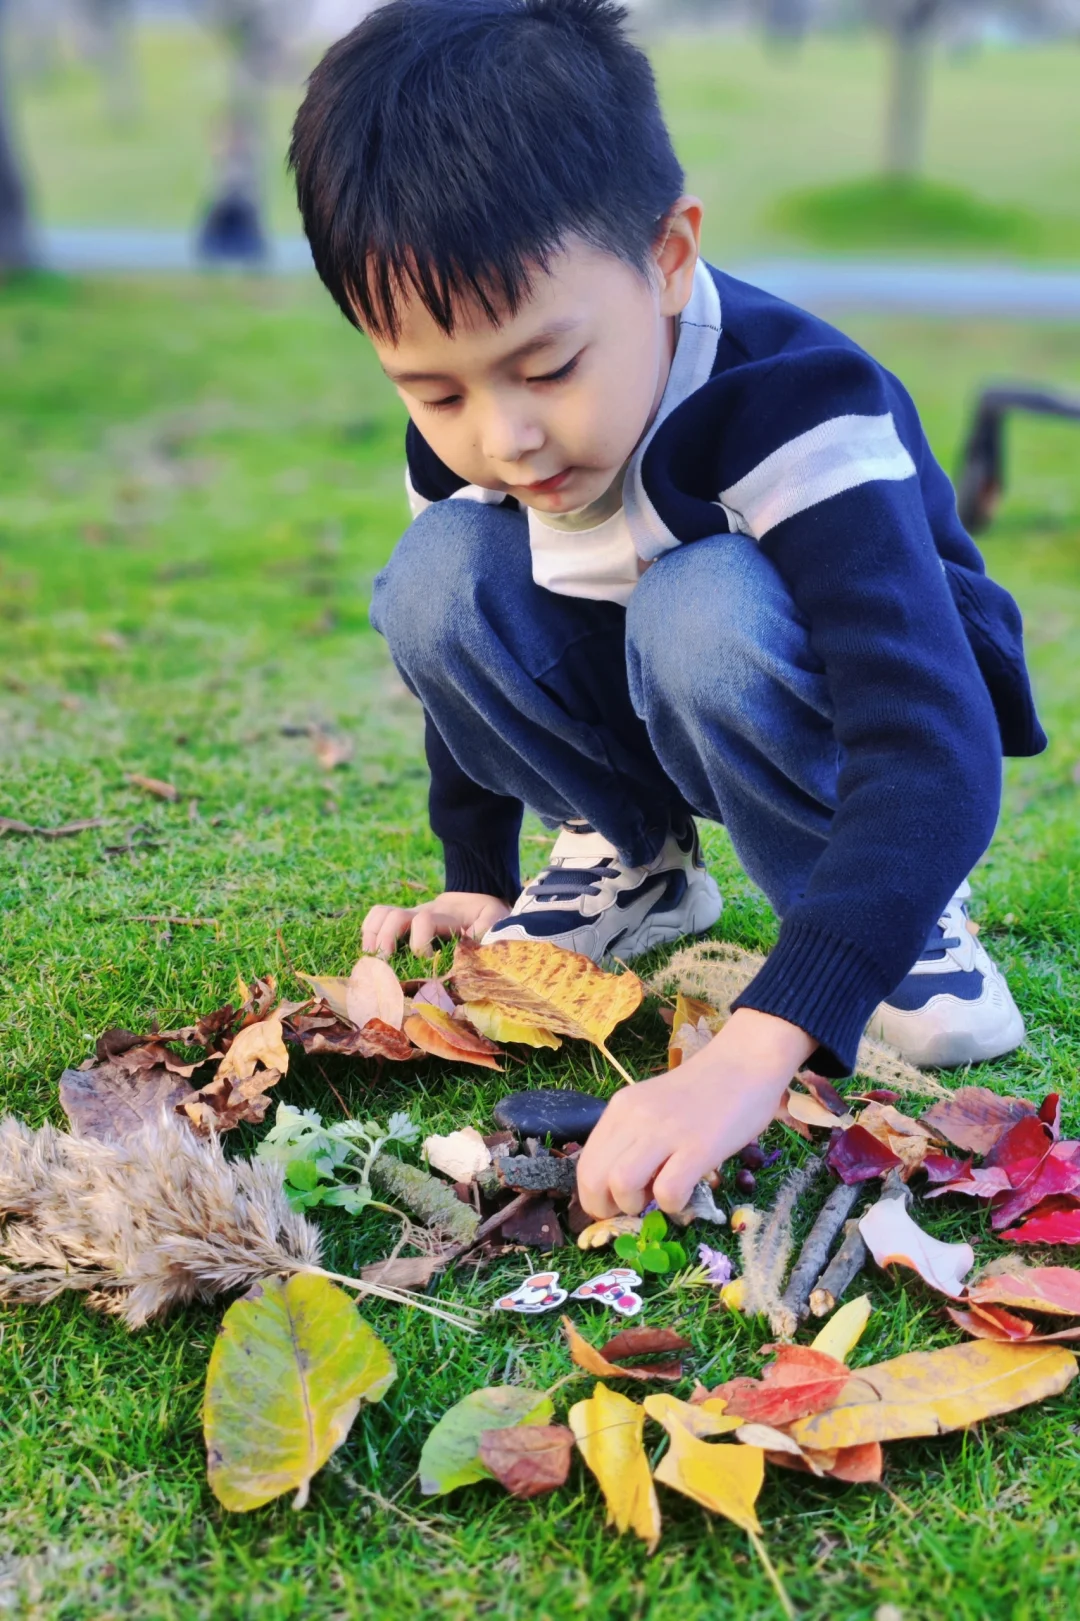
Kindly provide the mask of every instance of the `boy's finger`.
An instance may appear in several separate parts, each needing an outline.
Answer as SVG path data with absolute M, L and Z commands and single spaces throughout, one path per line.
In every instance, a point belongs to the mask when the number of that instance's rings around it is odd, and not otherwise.
M 653 1195 L 661 1209 L 668 1214 L 674 1215 L 685 1209 L 701 1174 L 698 1156 L 686 1151 L 680 1151 L 673 1154 L 656 1174 L 653 1183 Z
M 408 929 L 412 916 L 411 910 L 400 908 L 387 908 L 387 914 L 379 929 L 374 949 L 378 955 L 388 958 L 392 955 L 400 938 Z
M 381 904 L 370 908 L 363 921 L 362 928 L 361 946 L 364 953 L 371 953 L 375 951 L 381 927 L 389 910 L 388 906 Z
M 414 917 L 410 933 L 410 949 L 417 955 L 427 955 L 431 953 L 436 936 L 451 935 L 456 932 L 456 921 L 447 914 L 436 912 L 425 906 L 418 911 Z
M 614 1216 L 620 1213 L 608 1186 L 608 1167 L 611 1162 L 598 1135 L 602 1133 L 603 1118 L 587 1142 L 578 1163 L 577 1174 L 577 1193 L 579 1201 L 587 1213 L 597 1220 Z
M 628 1215 L 639 1215 L 652 1197 L 652 1181 L 657 1168 L 658 1152 L 656 1148 L 647 1146 L 636 1151 L 627 1150 L 615 1164 L 608 1179 L 611 1195 L 621 1212 Z

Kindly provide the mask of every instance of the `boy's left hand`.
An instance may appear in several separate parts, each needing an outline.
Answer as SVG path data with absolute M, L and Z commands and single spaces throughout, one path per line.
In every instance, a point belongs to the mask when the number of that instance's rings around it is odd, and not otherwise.
M 798 1027 L 756 1010 L 739 1009 L 708 1046 L 674 1070 L 622 1090 L 609 1103 L 586 1144 L 578 1164 L 577 1187 L 580 1203 L 596 1220 L 620 1213 L 639 1214 L 651 1198 L 672 1215 L 684 1209 L 697 1182 L 757 1137 L 772 1120 L 784 1090 L 818 1045 Z

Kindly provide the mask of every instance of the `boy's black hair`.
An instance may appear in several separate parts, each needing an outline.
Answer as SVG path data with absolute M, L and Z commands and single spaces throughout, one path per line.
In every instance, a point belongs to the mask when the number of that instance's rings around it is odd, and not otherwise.
M 683 175 L 660 111 L 650 64 L 624 31 L 626 12 L 612 0 L 390 0 L 331 48 L 314 71 L 295 123 L 290 151 L 303 221 L 320 276 L 350 322 L 394 342 L 400 330 L 396 302 L 414 291 L 442 330 L 453 332 L 455 296 L 472 293 L 494 324 L 528 295 L 531 270 L 544 267 L 572 233 L 645 273 L 661 221 L 683 189 Z

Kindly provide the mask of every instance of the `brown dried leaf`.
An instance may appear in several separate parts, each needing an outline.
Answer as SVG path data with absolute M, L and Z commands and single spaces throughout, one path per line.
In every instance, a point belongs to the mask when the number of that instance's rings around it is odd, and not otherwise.
M 376 956 L 364 956 L 357 961 L 351 973 L 346 992 L 346 1011 L 348 1019 L 358 1028 L 362 1028 L 372 1020 L 377 1020 L 395 1029 L 401 1030 L 405 1013 L 405 997 L 401 985 L 389 964 Z
M 640 1356 L 686 1349 L 689 1343 L 672 1330 L 643 1328 L 628 1330 L 618 1334 L 599 1350 L 580 1335 L 569 1318 L 564 1316 L 562 1322 L 573 1362 L 587 1371 L 601 1378 L 673 1381 L 682 1376 L 682 1366 L 679 1360 L 632 1366 L 619 1366 L 619 1359 L 628 1356 Z
M 358 1050 L 368 1057 L 381 1058 L 396 1062 L 404 1061 L 416 1056 L 417 1049 L 405 1031 L 390 1026 L 377 1019 L 371 1019 L 358 1034 L 363 1044 Z
M 479 1441 L 479 1459 L 512 1496 L 522 1499 L 534 1497 L 562 1486 L 567 1479 L 575 1436 L 570 1429 L 561 1425 L 521 1425 L 482 1432 Z
M 502 1069 L 496 1060 L 502 1055 L 500 1049 L 459 1020 L 437 1007 L 414 1003 L 413 1011 L 404 1021 L 405 1034 L 424 1052 L 452 1061 L 472 1063 L 495 1070 Z
M 954 1146 L 976 1154 L 987 1154 L 1009 1128 L 1025 1117 L 1038 1115 L 1036 1107 L 1026 1100 L 1018 1098 L 1004 1098 L 984 1087 L 961 1087 L 947 1099 L 935 1103 L 921 1118 L 927 1125 Z
M 200 1133 L 223 1133 L 242 1124 L 261 1124 L 271 1101 L 265 1093 L 282 1077 L 279 1071 L 263 1069 L 235 1084 L 221 1074 L 199 1091 L 189 1093 L 177 1101 L 177 1112 L 183 1112 Z
M 106 1141 L 122 1141 L 159 1116 L 162 1109 L 171 1110 L 191 1088 L 162 1064 L 131 1065 L 117 1059 L 85 1069 L 63 1071 L 59 1085 L 60 1101 L 75 1135 Z
M 426 1288 L 440 1270 L 446 1266 L 450 1255 L 438 1255 L 431 1256 L 407 1257 L 392 1257 L 363 1267 L 360 1272 L 362 1281 L 379 1283 L 392 1288 L 417 1290 Z

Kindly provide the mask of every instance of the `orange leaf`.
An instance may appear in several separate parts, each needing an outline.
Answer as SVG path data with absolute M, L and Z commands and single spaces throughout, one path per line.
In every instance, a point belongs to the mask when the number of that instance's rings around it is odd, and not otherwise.
M 572 1359 L 580 1367 L 601 1378 L 626 1378 L 643 1381 L 653 1380 L 672 1381 L 682 1377 L 682 1362 L 676 1361 L 626 1366 L 617 1365 L 619 1356 L 639 1356 L 685 1349 L 689 1343 L 671 1330 L 631 1329 L 617 1335 L 599 1350 L 580 1335 L 569 1318 L 564 1316 L 561 1320 L 567 1339 Z
M 496 1059 L 503 1054 L 495 1045 L 440 1008 L 425 1004 L 414 1003 L 412 1013 L 404 1020 L 404 1031 L 417 1047 L 432 1055 L 453 1061 L 472 1063 L 495 1070 L 502 1070 Z
M 710 1396 L 726 1400 L 728 1414 L 749 1421 L 778 1427 L 832 1406 L 852 1375 L 843 1363 L 824 1353 L 802 1346 L 784 1345 L 776 1348 L 776 1357 L 765 1369 L 761 1379 L 737 1378 L 713 1390 Z

